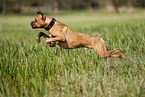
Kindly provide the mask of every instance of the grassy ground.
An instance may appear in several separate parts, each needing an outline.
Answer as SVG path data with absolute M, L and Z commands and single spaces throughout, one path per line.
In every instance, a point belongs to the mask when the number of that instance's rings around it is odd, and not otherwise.
M 10 96 L 14 97 L 27 96 L 35 97 L 40 96 L 49 97 L 64 96 L 81 97 L 79 96 L 94 97 L 103 96 L 120 97 L 124 96 L 133 97 L 141 97 L 145 96 L 145 31 L 145 14 L 143 13 L 122 14 L 118 15 L 111 13 L 112 14 L 99 13 L 101 14 L 93 13 L 81 13 L 76 14 L 62 15 L 55 15 L 56 18 L 67 25 L 73 30 L 95 36 L 97 36 L 101 33 L 109 49 L 112 50 L 116 48 L 121 48 L 122 52 L 128 57 L 128 60 L 113 58 L 99 59 L 96 53 L 92 50 L 83 48 L 81 49 L 76 49 L 66 50 L 59 47 L 51 48 L 47 46 L 43 38 L 39 46 L 35 40 L 38 33 L 41 31 L 48 33 L 47 31 L 40 29 L 36 30 L 32 30 L 30 26 L 30 21 L 34 20 L 35 16 L 11 15 L 0 15 L 0 80 L 0 96 Z

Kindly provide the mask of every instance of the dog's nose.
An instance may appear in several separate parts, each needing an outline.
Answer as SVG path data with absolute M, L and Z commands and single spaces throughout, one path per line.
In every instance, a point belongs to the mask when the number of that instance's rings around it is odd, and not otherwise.
M 31 21 L 31 27 L 33 25 L 34 21 Z

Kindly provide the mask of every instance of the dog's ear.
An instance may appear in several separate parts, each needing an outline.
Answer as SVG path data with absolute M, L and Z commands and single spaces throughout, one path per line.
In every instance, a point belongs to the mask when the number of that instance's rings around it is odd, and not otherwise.
M 45 21 L 46 19 L 46 15 L 43 14 L 42 16 L 42 20 Z
M 44 15 L 38 8 L 38 11 L 35 13 L 39 14 Z
M 46 15 L 44 15 L 38 8 L 37 14 L 41 14 L 42 16 L 42 20 L 46 20 Z

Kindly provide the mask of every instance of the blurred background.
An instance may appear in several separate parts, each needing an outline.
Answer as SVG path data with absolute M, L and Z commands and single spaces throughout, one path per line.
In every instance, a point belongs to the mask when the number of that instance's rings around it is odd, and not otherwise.
M 93 97 L 145 97 L 145 27 L 145 0 L 0 0 L 0 97 L 61 97 L 90 97 L 90 95 Z M 40 42 L 38 46 L 36 39 L 40 31 L 48 34 L 50 33 L 44 29 L 37 29 L 33 30 L 30 25 L 31 21 L 35 20 L 37 14 L 35 13 L 38 8 L 48 16 L 54 17 L 59 21 L 65 24 L 74 31 L 83 33 L 94 36 L 103 35 L 102 37 L 105 42 L 107 47 L 111 50 L 118 48 L 120 48 L 124 55 L 127 56 L 128 60 L 124 60 L 116 58 L 104 58 L 106 59 L 99 58 L 93 49 L 88 49 L 84 48 L 67 50 L 62 48 L 58 46 L 51 48 L 46 44 L 46 40 L 42 37 Z
M 145 0 L 0 0 L 0 13 L 32 13 L 36 11 L 37 9 L 38 8 L 43 11 L 49 13 L 58 13 L 62 10 L 89 10 L 98 11 L 102 10 L 113 11 L 117 13 L 119 13 L 123 11 L 131 12 L 135 10 L 137 8 L 145 8 Z

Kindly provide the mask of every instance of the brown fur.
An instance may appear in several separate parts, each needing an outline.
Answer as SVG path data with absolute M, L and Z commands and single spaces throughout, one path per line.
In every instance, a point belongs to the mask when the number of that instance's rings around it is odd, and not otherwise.
M 40 41 L 40 37 L 42 36 L 46 39 L 46 43 L 51 47 L 54 47 L 55 45 L 55 43 L 62 47 L 62 48 L 67 49 L 82 47 L 85 47 L 92 48 L 96 51 L 100 58 L 101 57 L 118 57 L 122 56 L 125 59 L 127 59 L 122 53 L 120 49 L 119 48 L 115 50 L 111 51 L 107 51 L 107 49 L 104 40 L 101 38 L 102 34 L 101 34 L 97 37 L 89 35 L 86 34 L 73 31 L 65 25 L 62 23 L 56 20 L 54 25 L 53 26 L 49 31 L 49 33 L 54 37 L 51 37 L 47 35 L 44 33 L 39 37 L 38 37 L 35 39 L 39 42 Z M 47 27 L 50 22 L 51 22 L 52 18 L 45 15 L 39 10 L 38 11 L 38 17 L 37 15 L 36 20 L 31 22 L 32 29 L 33 28 L 43 28 Z

